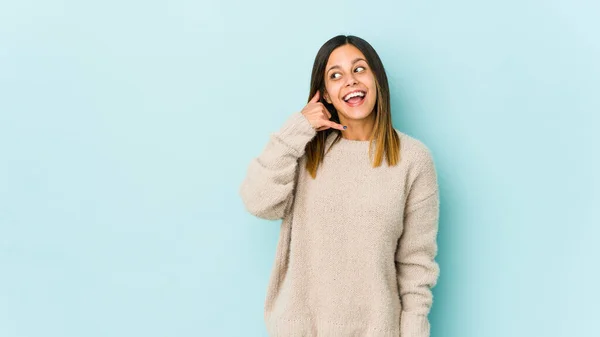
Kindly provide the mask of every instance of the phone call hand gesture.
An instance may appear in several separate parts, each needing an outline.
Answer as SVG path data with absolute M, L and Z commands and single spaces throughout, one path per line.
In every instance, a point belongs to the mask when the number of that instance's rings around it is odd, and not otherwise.
M 313 97 L 302 110 L 301 112 L 307 119 L 312 126 L 316 131 L 320 131 L 332 128 L 343 130 L 346 128 L 343 125 L 330 121 L 331 115 L 325 106 L 319 101 L 320 95 L 318 90 Z

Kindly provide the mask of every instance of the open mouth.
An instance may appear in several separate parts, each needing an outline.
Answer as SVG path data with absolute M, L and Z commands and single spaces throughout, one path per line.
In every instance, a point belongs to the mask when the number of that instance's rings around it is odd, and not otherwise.
M 366 92 L 361 90 L 356 90 L 346 94 L 343 98 L 344 102 L 348 105 L 354 107 L 362 104 L 365 98 L 366 94 Z

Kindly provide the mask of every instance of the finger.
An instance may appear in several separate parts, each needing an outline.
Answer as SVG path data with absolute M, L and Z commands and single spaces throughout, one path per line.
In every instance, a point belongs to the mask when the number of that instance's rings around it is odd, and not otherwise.
M 310 101 L 310 103 L 317 103 L 319 101 L 320 95 L 319 91 L 317 89 L 317 91 Z
M 329 113 L 328 109 L 323 106 L 322 110 L 327 117 L 327 119 L 330 119 L 332 116 L 330 112 Z
M 327 125 L 332 128 L 340 130 L 345 130 L 345 127 L 343 125 L 336 123 L 332 121 L 328 121 Z
M 322 126 L 316 129 L 316 131 L 320 131 L 325 130 L 330 128 L 327 124 L 326 126 Z

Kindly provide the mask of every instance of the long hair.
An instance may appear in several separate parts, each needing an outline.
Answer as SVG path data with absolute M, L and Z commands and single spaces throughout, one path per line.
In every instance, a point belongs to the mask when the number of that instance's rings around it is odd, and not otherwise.
M 355 36 L 338 35 L 325 42 L 316 55 L 312 70 L 308 102 L 319 90 L 320 94 L 320 102 L 325 106 L 332 116 L 330 120 L 340 124 L 339 116 L 334 106 L 323 99 L 323 93 L 325 89 L 325 81 L 324 77 L 326 65 L 330 55 L 336 48 L 348 44 L 353 45 L 363 53 L 369 66 L 374 74 L 377 91 L 377 96 L 374 108 L 375 118 L 374 127 L 370 137 L 369 156 L 372 157 L 372 146 L 375 140 L 376 147 L 375 155 L 372 159 L 374 168 L 380 166 L 385 156 L 389 166 L 393 166 L 400 162 L 400 140 L 392 125 L 390 97 L 388 82 L 384 67 L 378 55 L 372 46 L 365 40 Z M 324 158 L 325 154 L 325 143 L 328 136 L 333 132 L 338 133 L 331 146 L 339 141 L 342 136 L 340 130 L 330 128 L 319 132 L 306 146 L 305 150 L 307 158 L 306 168 L 314 179 L 318 168 Z

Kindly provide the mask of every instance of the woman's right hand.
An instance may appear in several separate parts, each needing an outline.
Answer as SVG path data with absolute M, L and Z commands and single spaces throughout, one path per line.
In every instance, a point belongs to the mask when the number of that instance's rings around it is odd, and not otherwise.
M 320 94 L 318 90 L 313 97 L 302 110 L 301 112 L 307 119 L 312 126 L 316 131 L 320 131 L 325 130 L 330 128 L 334 128 L 339 130 L 343 130 L 345 129 L 343 125 L 330 121 L 331 115 L 327 109 L 319 100 Z

